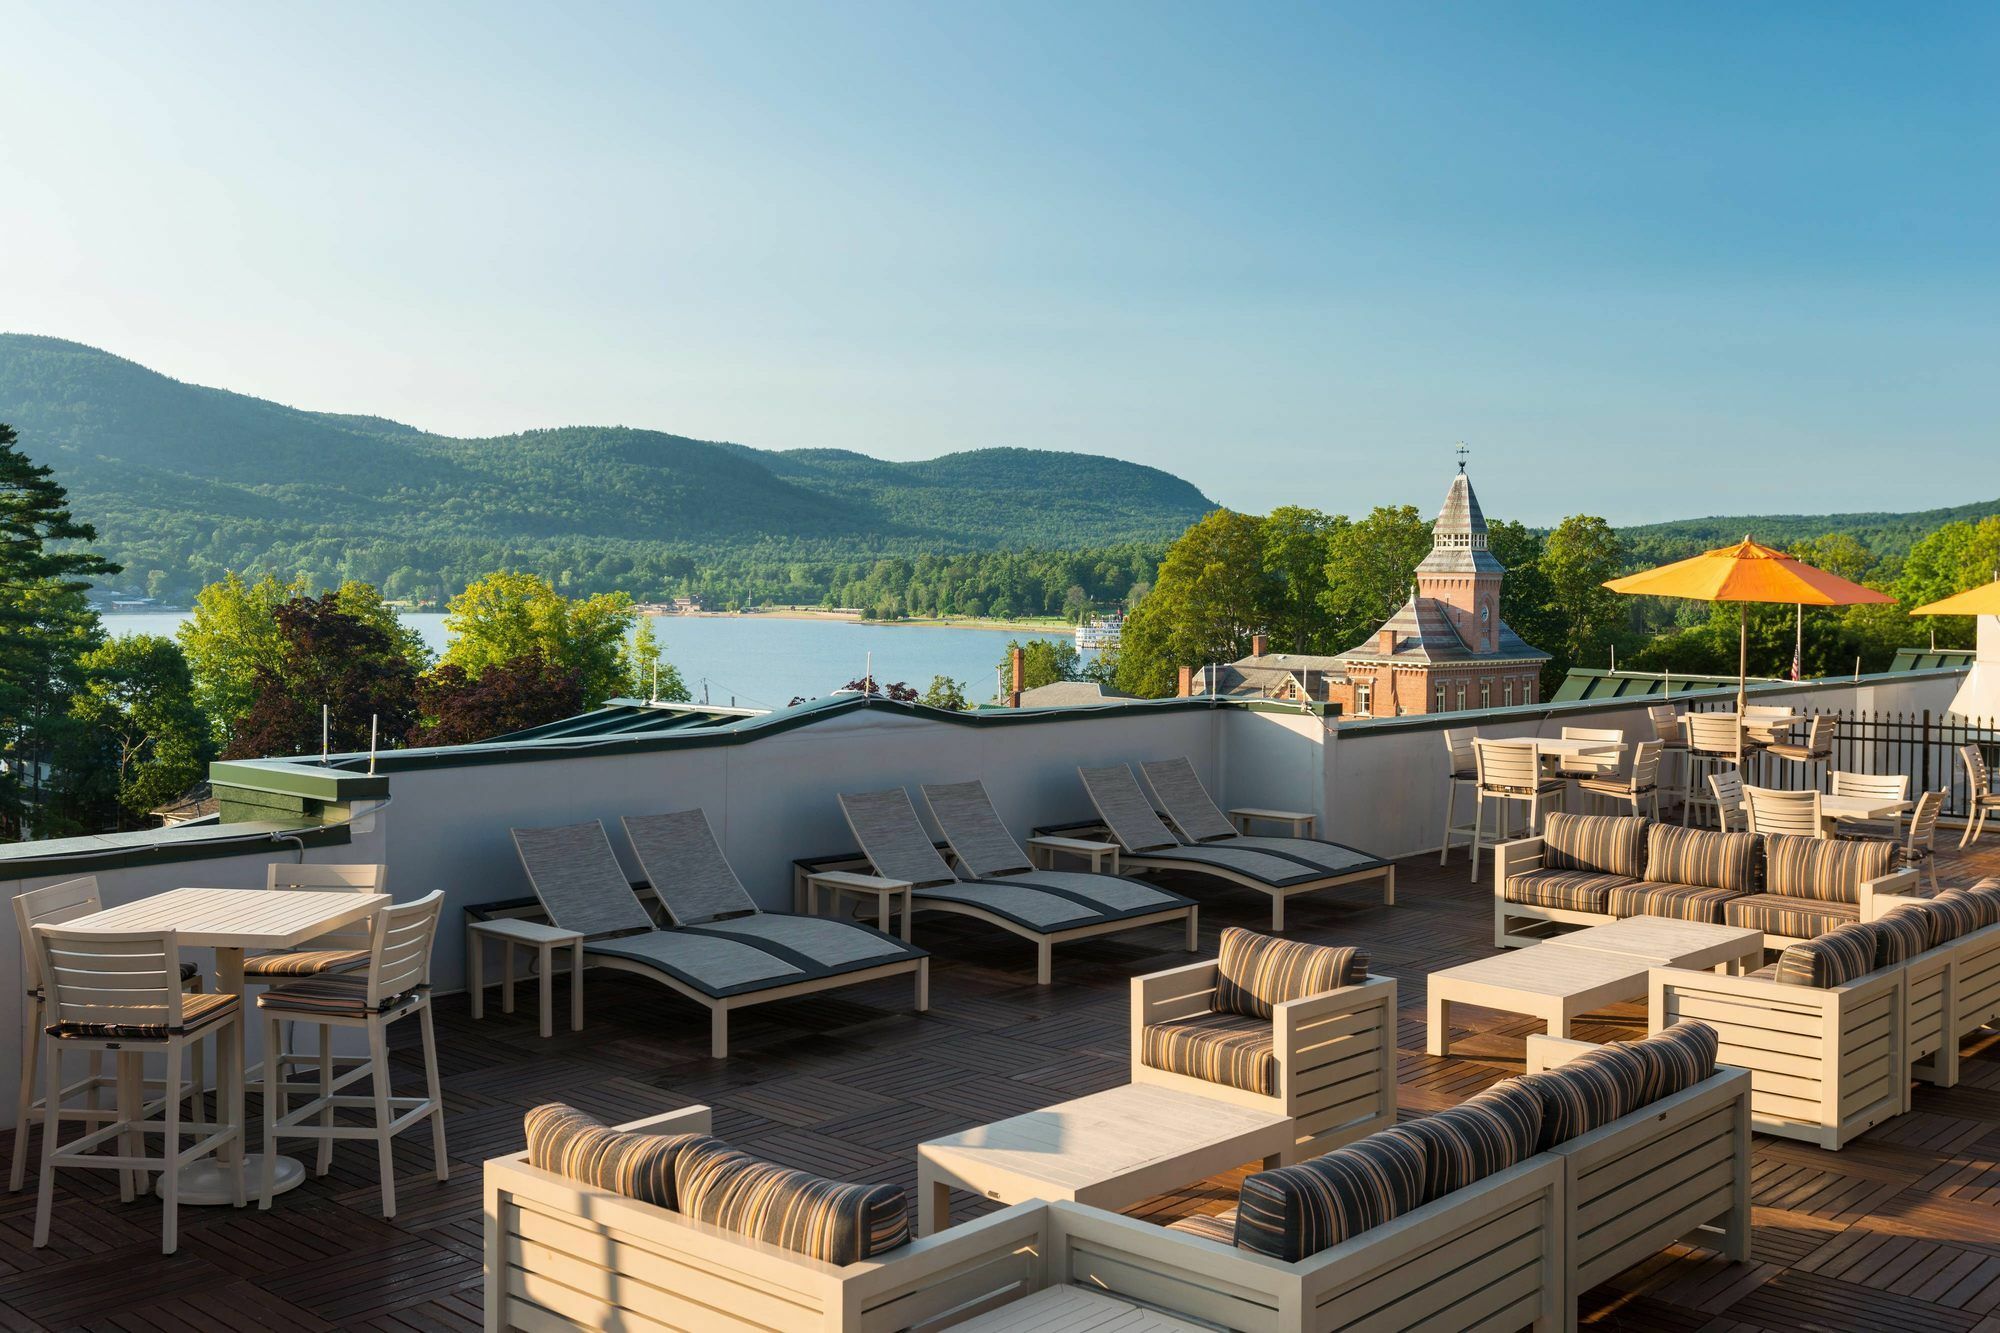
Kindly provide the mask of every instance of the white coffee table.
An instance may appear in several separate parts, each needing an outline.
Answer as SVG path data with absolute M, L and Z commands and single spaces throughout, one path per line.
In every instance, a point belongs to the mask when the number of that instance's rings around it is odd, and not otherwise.
M 1435 1057 L 1448 1055 L 1450 1006 L 1462 1004 L 1538 1017 L 1545 1021 L 1550 1035 L 1566 1039 L 1572 1019 L 1611 1004 L 1643 998 L 1652 961 L 1625 955 L 1544 942 L 1430 974 L 1427 982 L 1428 1012 L 1427 1053 Z
M 1583 949 L 1641 959 L 1655 966 L 1705 970 L 1722 967 L 1735 975 L 1761 967 L 1765 940 L 1761 930 L 1649 916 L 1637 916 L 1568 933 L 1546 943 L 1566 949 Z
M 1009 1205 L 1031 1199 L 1066 1200 L 1117 1210 L 1259 1158 L 1272 1167 L 1297 1138 L 1291 1118 L 1150 1084 L 1123 1086 L 918 1145 L 918 1234 L 931 1235 L 949 1219 L 949 1191 L 953 1186 Z

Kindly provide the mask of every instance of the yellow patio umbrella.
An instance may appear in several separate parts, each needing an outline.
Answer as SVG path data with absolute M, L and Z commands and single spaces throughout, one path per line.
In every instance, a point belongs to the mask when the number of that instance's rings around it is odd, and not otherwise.
M 1747 604 L 1756 603 L 1826 606 L 1893 602 L 1893 597 L 1813 567 L 1782 551 L 1756 544 L 1747 536 L 1739 545 L 1720 548 L 1665 566 L 1605 582 L 1604 586 L 1621 593 L 1740 603 L 1738 716 L 1743 714 L 1747 689 Z
M 2000 616 L 2000 579 L 1992 583 L 1960 593 L 1917 608 L 1911 612 L 1911 616 L 1928 615 L 1965 615 L 1970 616 L 1987 615 Z

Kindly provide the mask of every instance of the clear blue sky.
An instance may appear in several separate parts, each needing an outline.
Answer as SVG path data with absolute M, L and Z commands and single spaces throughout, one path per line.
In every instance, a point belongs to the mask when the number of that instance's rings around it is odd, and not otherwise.
M 753 5 L 22 5 L 0 0 L 0 327 L 93 342 L 176 376 L 315 408 L 377 413 L 458 435 L 573 423 L 625 423 L 767 447 L 838 446 L 901 459 L 998 444 L 1101 451 L 1169 468 L 1236 507 L 1436 504 L 1463 438 L 1489 513 L 1540 521 L 1589 510 L 1622 522 L 1717 512 L 1930 507 L 1999 494 L 2000 10 L 1992 6 L 923 4 Z

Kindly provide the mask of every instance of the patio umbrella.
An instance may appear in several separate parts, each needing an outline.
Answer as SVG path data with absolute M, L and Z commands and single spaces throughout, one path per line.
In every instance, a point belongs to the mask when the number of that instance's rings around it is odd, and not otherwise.
M 1912 616 L 1927 615 L 1983 615 L 2000 616 L 2000 581 L 1981 586 L 1917 608 L 1911 612 Z
M 1747 685 L 1747 605 L 1757 603 L 1826 606 L 1893 602 L 1892 597 L 1811 566 L 1784 552 L 1756 544 L 1747 536 L 1740 545 L 1720 548 L 1662 567 L 1607 581 L 1604 586 L 1621 593 L 1740 603 L 1738 716 L 1743 714 Z

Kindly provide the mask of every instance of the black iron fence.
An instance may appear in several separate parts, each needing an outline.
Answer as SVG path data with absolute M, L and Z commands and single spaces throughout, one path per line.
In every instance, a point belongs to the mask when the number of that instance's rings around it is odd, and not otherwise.
M 1847 710 L 1818 710 L 1807 707 L 1798 710 L 1808 716 L 1829 713 L 1837 722 L 1830 769 L 1879 775 L 1900 774 L 1908 776 L 1912 796 L 1937 789 L 1946 792 L 1945 817 L 1962 816 L 1970 812 L 1970 778 L 1962 753 L 1966 746 L 1980 747 L 1990 772 L 2000 772 L 2000 719 L 1966 719 L 1925 711 L 1908 713 Z M 1775 789 L 1825 788 L 1829 780 L 1819 764 L 1807 765 L 1761 754 L 1748 762 L 1746 779 Z M 1729 711 L 1733 701 L 1704 702 L 1693 705 L 1698 711 Z M 1808 730 L 1802 723 L 1790 738 L 1803 741 Z

